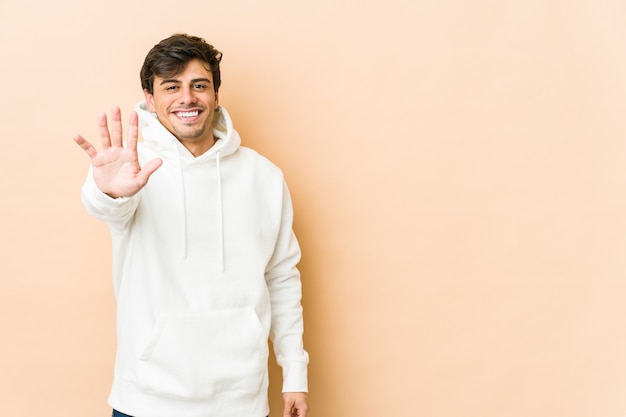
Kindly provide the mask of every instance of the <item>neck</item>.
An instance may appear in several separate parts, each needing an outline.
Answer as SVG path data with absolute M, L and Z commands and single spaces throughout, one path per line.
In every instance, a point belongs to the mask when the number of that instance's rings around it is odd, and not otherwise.
M 199 157 L 213 147 L 217 140 L 213 135 L 211 140 L 202 141 L 198 141 L 188 140 L 179 139 L 180 143 L 195 157 Z

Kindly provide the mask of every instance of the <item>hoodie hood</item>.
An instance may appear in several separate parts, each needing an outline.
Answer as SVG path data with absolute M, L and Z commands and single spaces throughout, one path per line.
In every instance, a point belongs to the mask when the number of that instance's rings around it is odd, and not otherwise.
M 208 169 L 215 169 L 217 180 L 216 199 L 219 209 L 217 218 L 215 219 L 218 232 L 214 238 L 218 239 L 217 245 L 219 249 L 220 267 L 223 272 L 225 267 L 224 252 L 223 192 L 222 187 L 221 159 L 234 153 L 239 147 L 241 143 L 240 137 L 233 127 L 231 118 L 225 108 L 220 106 L 216 108 L 212 125 L 216 143 L 202 155 L 196 157 L 169 131 L 161 123 L 154 112 L 149 111 L 145 102 L 138 103 L 135 108 L 139 117 L 139 126 L 141 130 L 145 146 L 160 154 L 164 160 L 179 168 L 182 211 L 182 257 L 186 258 L 188 253 L 189 233 L 187 198 L 187 190 L 185 172 L 187 166 L 199 164 L 207 164 L 212 166 Z
M 216 108 L 212 125 L 216 141 L 215 145 L 202 155 L 195 157 L 184 147 L 172 133 L 168 131 L 158 119 L 156 113 L 149 111 L 145 101 L 139 103 L 135 106 L 135 110 L 138 114 L 139 118 L 139 127 L 141 131 L 145 145 L 149 148 L 156 150 L 167 159 L 187 161 L 195 159 L 199 161 L 216 158 L 217 155 L 222 158 L 235 152 L 239 147 L 241 143 L 240 136 L 234 128 L 230 116 L 224 107 L 220 106 Z

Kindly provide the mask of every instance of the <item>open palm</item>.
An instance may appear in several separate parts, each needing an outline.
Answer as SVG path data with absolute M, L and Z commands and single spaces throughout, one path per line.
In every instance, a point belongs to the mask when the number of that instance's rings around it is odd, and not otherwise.
M 98 128 L 102 149 L 98 151 L 94 146 L 80 135 L 75 133 L 73 139 L 88 155 L 91 159 L 94 180 L 101 191 L 114 198 L 121 197 L 129 197 L 135 194 L 146 185 L 151 174 L 162 165 L 162 159 L 153 159 L 141 167 L 138 160 L 137 148 L 138 132 L 138 117 L 136 112 L 131 112 L 126 146 L 124 146 L 122 130 L 121 111 L 117 106 L 112 109 L 110 131 L 105 113 L 99 113 L 98 118 Z

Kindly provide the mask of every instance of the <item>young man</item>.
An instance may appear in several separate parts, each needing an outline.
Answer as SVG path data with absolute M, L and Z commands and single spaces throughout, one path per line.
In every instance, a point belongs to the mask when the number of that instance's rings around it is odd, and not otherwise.
M 118 344 L 113 385 L 109 399 L 115 415 L 142 417 L 263 417 L 268 415 L 268 337 L 272 339 L 277 361 L 283 370 L 284 416 L 307 416 L 307 355 L 302 342 L 303 326 L 300 277 L 297 267 L 301 253 L 292 229 L 293 212 L 289 193 L 280 169 L 255 152 L 240 145 L 240 139 L 226 110 L 218 104 L 221 53 L 200 38 L 178 33 L 158 43 L 148 54 L 140 73 L 145 99 L 131 115 L 127 136 L 123 142 L 121 114 L 117 107 L 112 110 L 110 126 L 104 113 L 98 116 L 100 151 L 77 133 L 73 139 L 91 157 L 91 166 L 82 191 L 83 202 L 89 212 L 109 224 L 113 243 L 113 279 L 117 304 Z M 139 124 L 145 141 L 137 144 Z

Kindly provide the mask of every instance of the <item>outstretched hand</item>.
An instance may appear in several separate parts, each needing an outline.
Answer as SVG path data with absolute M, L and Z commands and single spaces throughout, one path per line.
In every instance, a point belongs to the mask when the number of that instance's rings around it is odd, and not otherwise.
M 91 158 L 94 181 L 101 191 L 113 198 L 124 197 L 129 197 L 135 194 L 147 184 L 149 178 L 162 164 L 162 160 L 157 158 L 146 163 L 142 168 L 139 163 L 137 151 L 138 131 L 138 114 L 131 111 L 126 146 L 123 143 L 121 115 L 120 108 L 116 106 L 112 110 L 110 131 L 105 113 L 99 113 L 98 118 L 98 128 L 102 149 L 98 151 L 95 147 L 78 133 L 74 134 L 73 139 L 87 154 Z

